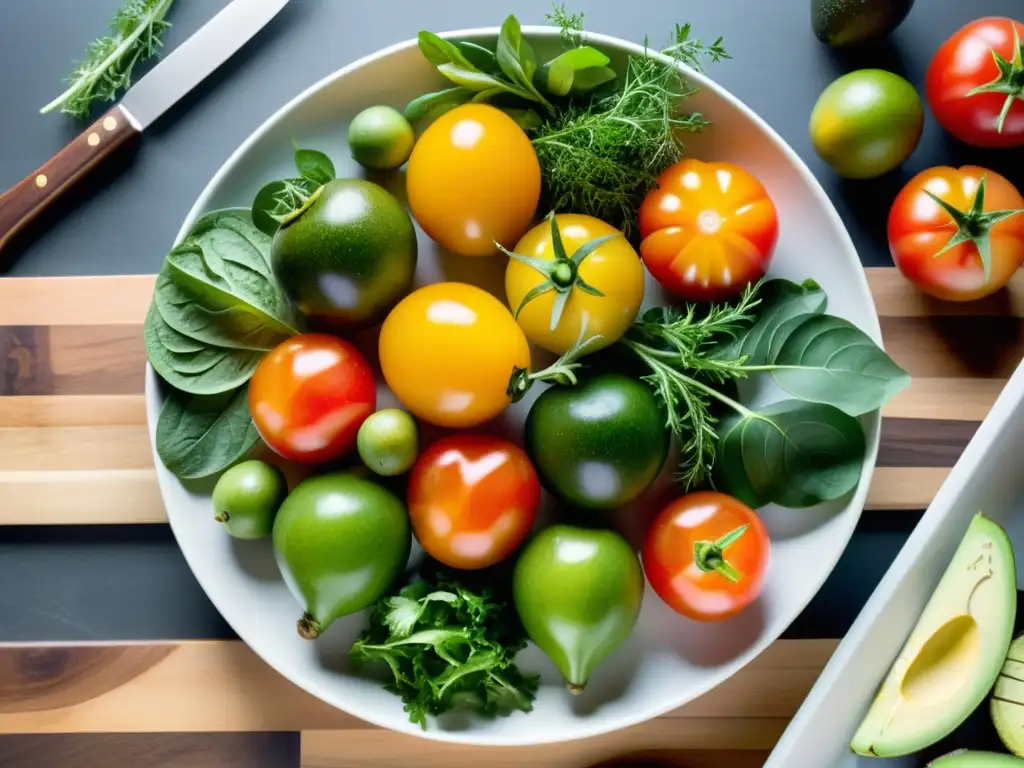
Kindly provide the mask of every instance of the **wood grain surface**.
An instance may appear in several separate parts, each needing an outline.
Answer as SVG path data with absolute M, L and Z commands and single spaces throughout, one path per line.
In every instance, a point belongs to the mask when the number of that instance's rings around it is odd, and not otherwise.
M 155 480 L 147 430 L 143 392 L 145 357 L 140 328 L 154 286 L 152 276 L 8 279 L 0 282 L 0 524 L 160 523 L 166 521 Z M 869 510 L 923 509 L 927 506 L 1024 353 L 1024 279 L 1018 274 L 1007 291 L 972 305 L 942 303 L 923 296 L 890 267 L 867 270 L 888 352 L 914 377 L 911 387 L 885 406 L 879 461 L 868 496 Z

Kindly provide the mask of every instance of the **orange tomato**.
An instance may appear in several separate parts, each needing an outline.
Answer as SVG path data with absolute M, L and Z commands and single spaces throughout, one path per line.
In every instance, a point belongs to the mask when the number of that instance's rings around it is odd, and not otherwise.
M 445 248 L 462 255 L 483 256 L 497 253 L 495 240 L 510 249 L 529 226 L 535 214 L 541 190 L 540 166 L 531 142 L 520 127 L 508 116 L 496 108 L 485 104 L 467 104 L 447 112 L 429 126 L 416 143 L 407 166 L 406 180 L 409 205 L 414 217 L 429 236 Z
M 690 301 L 720 301 L 738 295 L 747 284 L 764 277 L 778 238 L 778 222 L 775 206 L 760 182 L 746 170 L 733 164 L 685 159 L 667 169 L 658 180 L 658 186 L 647 195 L 639 211 L 642 259 L 653 276 L 670 291 Z
M 534 524 L 540 502 L 540 486 L 536 472 L 523 450 L 509 441 L 488 435 L 463 433 L 447 437 L 430 446 L 419 458 L 410 477 L 407 499 L 410 518 L 417 539 L 429 555 L 448 566 L 463 569 L 483 568 L 504 560 L 522 543 Z
M 648 529 L 642 552 L 644 570 L 654 590 L 676 612 L 699 621 L 716 621 L 735 615 L 756 599 L 763 586 L 770 556 L 769 541 L 765 527 L 755 512 L 740 501 L 722 493 L 706 491 L 687 494 L 666 506 Z
M 511 401 L 506 391 L 514 368 L 530 368 L 530 351 L 526 337 L 507 308 L 496 297 L 473 285 L 449 282 L 431 284 L 409 294 L 389 314 L 382 327 L 379 340 L 379 359 L 385 380 L 392 391 L 417 418 L 442 427 L 465 428 L 480 424 L 500 414 Z
M 375 409 L 376 391 L 373 372 L 362 354 L 350 343 L 330 335 L 311 333 L 293 337 L 281 343 L 259 363 L 249 383 L 249 401 L 252 418 L 261 437 L 272 450 L 286 458 L 306 462 L 324 462 L 340 457 L 354 448 L 359 427 Z

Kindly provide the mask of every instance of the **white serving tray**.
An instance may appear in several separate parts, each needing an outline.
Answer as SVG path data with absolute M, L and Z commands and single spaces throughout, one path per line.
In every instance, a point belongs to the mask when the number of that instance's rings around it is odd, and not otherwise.
M 1007 530 L 1016 552 L 1018 589 L 1024 569 L 1024 445 L 1024 421 L 1021 417 L 1024 400 L 1024 364 L 1014 373 L 921 520 L 850 629 L 765 764 L 767 768 L 914 768 L 925 764 L 924 758 L 862 758 L 850 753 L 849 744 L 870 705 L 879 686 L 923 610 L 962 539 L 974 513 L 981 512 Z

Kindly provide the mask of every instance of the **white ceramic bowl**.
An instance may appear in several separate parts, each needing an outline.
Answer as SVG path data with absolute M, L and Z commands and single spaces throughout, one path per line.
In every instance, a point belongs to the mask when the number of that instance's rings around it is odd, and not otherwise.
M 543 683 L 532 713 L 490 720 L 458 716 L 431 723 L 426 733 L 408 721 L 398 698 L 350 670 L 346 652 L 365 622 L 361 613 L 336 622 L 316 643 L 300 639 L 294 627 L 301 610 L 279 576 L 268 541 L 244 543 L 232 540 L 212 518 L 208 484 L 184 485 L 156 461 L 158 478 L 171 526 L 186 559 L 209 598 L 241 638 L 272 667 L 299 686 L 332 705 L 380 726 L 440 740 L 487 745 L 537 744 L 591 736 L 647 720 L 690 701 L 728 678 L 771 644 L 807 604 L 829 574 L 849 540 L 864 503 L 877 452 L 880 415 L 864 417 L 868 446 L 860 485 L 848 500 L 805 510 L 763 509 L 762 514 L 773 542 L 772 560 L 762 597 L 744 613 L 722 624 L 699 624 L 674 614 L 648 587 L 640 620 L 630 639 L 597 670 L 583 696 L 568 696 L 553 665 L 532 646 L 517 659 L 524 670 L 542 673 Z M 871 295 L 854 247 L 829 200 L 801 160 L 759 117 L 708 78 L 688 70 L 687 75 L 700 90 L 686 105 L 705 114 L 714 125 L 687 141 L 691 156 L 739 162 L 762 180 L 777 206 L 781 234 L 770 274 L 799 281 L 812 276 L 828 292 L 830 312 L 848 318 L 880 343 L 880 331 Z M 356 62 L 309 88 L 273 115 L 235 151 L 203 191 L 178 234 L 181 239 L 199 215 L 217 207 L 248 205 L 265 181 L 291 174 L 291 140 L 326 151 L 336 163 L 339 176 L 362 173 L 349 159 L 344 132 L 350 117 L 371 104 L 386 103 L 402 108 L 411 97 L 439 88 L 443 81 L 421 55 L 414 41 L 405 42 Z M 445 278 L 476 283 L 503 297 L 504 259 L 467 259 L 442 253 L 421 232 L 417 285 Z M 620 73 L 627 54 L 642 54 L 641 46 L 593 33 L 588 40 L 608 52 Z M 541 59 L 557 49 L 557 31 L 550 28 L 525 28 Z M 147 402 L 151 437 L 161 402 L 159 382 L 151 369 L 147 378 Z M 509 410 L 507 429 L 515 436 L 531 403 L 531 397 Z M 494 43 L 496 28 L 455 32 L 445 36 Z M 667 299 L 649 278 L 646 305 L 664 303 Z M 382 406 L 395 402 L 382 384 L 378 395 Z M 756 399 L 779 396 L 767 390 L 753 393 Z M 375 359 L 373 339 L 363 348 Z

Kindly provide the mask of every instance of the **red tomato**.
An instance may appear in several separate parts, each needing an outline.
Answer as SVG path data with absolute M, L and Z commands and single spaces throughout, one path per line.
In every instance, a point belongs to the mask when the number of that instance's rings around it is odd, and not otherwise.
M 976 166 L 965 166 L 959 169 L 941 166 L 925 170 L 913 178 L 897 196 L 890 211 L 888 223 L 888 238 L 891 254 L 901 272 L 927 294 L 949 301 L 969 301 L 994 293 L 1005 285 L 1024 260 L 1024 216 L 992 213 L 1024 210 L 1024 198 L 1009 181 L 997 173 Z M 991 257 L 988 277 L 977 244 L 977 238 L 987 233 Z M 933 200 L 928 191 L 955 209 L 952 213 Z M 943 251 L 954 236 L 963 236 L 963 241 Z M 983 207 L 979 210 L 976 203 L 983 197 Z M 980 188 L 982 178 L 986 183 L 982 194 Z
M 303 462 L 322 462 L 338 458 L 353 449 L 360 424 L 375 410 L 376 392 L 373 372 L 364 357 L 350 343 L 326 334 L 306 334 L 290 338 L 271 351 L 258 365 L 249 383 L 250 410 L 259 434 L 269 447 L 285 458 Z
M 655 519 L 648 531 L 643 548 L 643 566 L 651 586 L 668 605 L 682 615 L 701 621 L 716 621 L 735 615 L 749 605 L 761 592 L 770 558 L 770 545 L 765 527 L 754 511 L 736 499 L 718 492 L 705 491 L 688 494 L 667 505 Z
M 422 453 L 411 473 L 407 495 L 408 508 L 416 538 L 428 554 L 448 566 L 464 569 L 478 569 L 497 563 L 513 552 L 523 541 L 534 524 L 540 501 L 540 484 L 536 473 L 524 451 L 512 442 L 486 435 L 461 433 L 447 437 L 435 443 Z
M 642 239 L 641 256 L 650 273 L 670 291 L 690 301 L 718 301 L 738 295 L 747 284 L 761 278 L 767 270 L 778 237 L 778 224 L 775 206 L 760 182 L 746 170 L 733 164 L 685 159 L 667 169 L 658 180 L 658 186 L 647 195 L 639 211 L 639 228 Z
M 1024 62 L 1024 47 L 1020 44 L 1024 36 L 1024 25 L 1008 18 L 990 17 L 972 22 L 960 29 L 938 49 L 927 71 L 926 90 L 928 102 L 938 122 L 949 132 L 966 143 L 981 147 L 1007 147 L 1024 146 Z

